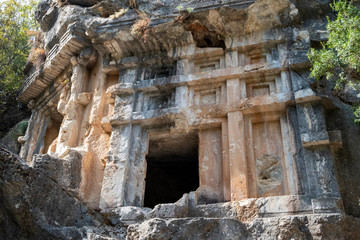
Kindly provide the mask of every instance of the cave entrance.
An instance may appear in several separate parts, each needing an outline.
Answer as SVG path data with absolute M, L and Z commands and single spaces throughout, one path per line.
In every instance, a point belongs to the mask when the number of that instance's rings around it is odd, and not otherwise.
M 162 203 L 173 203 L 180 199 L 184 193 L 188 193 L 196 190 L 199 186 L 198 146 L 199 142 L 198 133 L 195 131 L 185 134 L 160 134 L 153 136 L 150 135 L 149 142 L 148 153 L 146 157 L 147 165 L 146 183 L 145 192 L 144 206 L 152 208 L 156 205 Z
M 211 30 L 204 25 L 202 24 L 197 20 L 193 21 L 194 20 L 188 19 L 189 22 L 185 21 L 185 25 L 184 26 L 186 30 L 191 32 L 194 41 L 196 45 L 196 47 L 203 48 L 210 48 L 208 47 L 217 48 L 222 48 L 224 51 L 226 48 L 225 41 L 219 36 L 223 35 L 220 32 Z

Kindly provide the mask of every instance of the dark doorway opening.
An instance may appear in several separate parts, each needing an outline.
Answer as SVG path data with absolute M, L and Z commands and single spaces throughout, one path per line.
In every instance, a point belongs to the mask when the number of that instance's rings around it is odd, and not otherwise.
M 186 134 L 163 134 L 154 136 L 150 136 L 148 155 L 146 156 L 147 164 L 146 184 L 145 193 L 144 206 L 152 208 L 156 205 L 162 203 L 173 203 L 180 199 L 184 193 L 196 190 L 199 186 L 198 147 L 199 140 L 198 137 L 198 133 L 194 131 Z

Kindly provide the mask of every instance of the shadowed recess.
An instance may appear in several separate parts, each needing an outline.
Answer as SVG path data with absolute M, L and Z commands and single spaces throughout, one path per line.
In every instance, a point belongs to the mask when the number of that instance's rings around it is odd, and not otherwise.
M 193 132 L 189 134 L 181 134 L 165 135 L 150 137 L 149 146 L 149 151 L 146 157 L 147 163 L 147 169 L 145 195 L 144 206 L 153 208 L 156 205 L 162 203 L 173 203 L 180 199 L 184 193 L 196 190 L 199 186 L 198 157 L 198 141 L 199 143 L 197 132 Z

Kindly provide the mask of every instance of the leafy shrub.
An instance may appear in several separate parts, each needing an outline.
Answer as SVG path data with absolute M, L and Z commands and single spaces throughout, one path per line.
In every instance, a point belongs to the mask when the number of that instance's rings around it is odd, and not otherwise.
M 342 89 L 347 85 L 355 89 L 360 89 L 360 10 L 350 2 L 343 0 L 339 0 L 330 5 L 337 14 L 336 20 L 332 21 L 328 18 L 328 23 L 326 27 L 329 34 L 329 38 L 327 42 L 322 44 L 322 50 L 311 49 L 308 56 L 312 65 L 310 77 L 313 77 L 318 80 L 324 76 L 327 80 L 335 82 L 335 89 Z M 354 110 L 355 121 L 360 123 L 360 108 L 358 105 Z
M 36 1 L 34 0 L 25 1 L 15 0 L 8 0 L 0 3 L 0 95 L 9 94 L 15 94 L 21 85 L 23 78 L 23 68 L 26 62 L 31 46 L 29 31 L 38 28 L 33 17 L 35 11 Z

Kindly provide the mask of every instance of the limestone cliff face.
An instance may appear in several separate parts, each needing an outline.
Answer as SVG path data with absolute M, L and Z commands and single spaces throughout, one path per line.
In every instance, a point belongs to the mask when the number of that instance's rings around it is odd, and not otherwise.
M 331 14 L 327 1 L 298 1 L 282 0 L 232 1 L 228 0 L 208 1 L 191 0 L 179 2 L 170 0 L 148 1 L 74 1 L 41 1 L 36 16 L 44 32 L 45 63 L 27 68 L 27 77 L 18 99 L 33 110 L 26 134 L 19 139 L 22 143 L 19 160 L 7 162 L 4 168 L 25 167 L 35 178 L 27 179 L 28 173 L 22 173 L 14 179 L 6 175 L 2 179 L 4 205 L 2 209 L 4 220 L 4 236 L 36 238 L 115 239 L 278 239 L 357 239 L 359 221 L 345 214 L 359 215 L 356 197 L 360 192 L 354 185 L 359 167 L 357 163 L 356 141 L 349 141 L 351 132 L 359 137 L 359 128 L 347 120 L 341 124 L 336 122 L 349 108 L 342 99 L 332 95 L 329 87 L 323 89 L 308 78 L 309 64 L 306 54 L 309 49 L 326 40 L 326 15 Z M 21 216 L 7 186 L 26 180 L 31 186 L 24 199 L 31 213 L 28 217 Z M 58 189 L 56 193 L 49 193 L 44 201 L 54 203 L 49 213 L 31 197 L 36 193 L 47 192 L 50 188 Z M 61 211 L 66 201 L 71 206 L 69 213 Z M 57 220 L 62 214 L 69 215 L 69 222 Z M 25 233 L 18 236 L 11 229 L 20 228 Z M 28 230 L 34 222 L 40 231 Z M 14 155 L 5 159 L 17 159 Z

